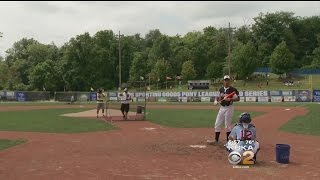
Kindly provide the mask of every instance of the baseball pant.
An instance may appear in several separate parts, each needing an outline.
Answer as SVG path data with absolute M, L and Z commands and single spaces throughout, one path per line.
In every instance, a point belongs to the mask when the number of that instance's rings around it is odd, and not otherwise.
M 220 108 L 218 114 L 216 118 L 215 125 L 215 132 L 220 132 L 223 122 L 225 122 L 225 127 L 228 133 L 229 132 L 232 130 L 232 119 L 234 111 L 234 106 L 232 105 L 229 106 L 220 106 Z
M 98 102 L 97 105 L 97 111 L 101 110 L 100 109 L 104 110 L 105 108 L 105 103 L 103 102 Z

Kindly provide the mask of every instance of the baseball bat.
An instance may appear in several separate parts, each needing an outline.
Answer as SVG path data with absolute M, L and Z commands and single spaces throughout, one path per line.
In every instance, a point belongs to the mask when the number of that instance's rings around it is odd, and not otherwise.
M 225 99 L 233 97 L 235 95 L 235 91 L 229 94 L 219 101 L 217 102 L 219 103 L 225 100 Z

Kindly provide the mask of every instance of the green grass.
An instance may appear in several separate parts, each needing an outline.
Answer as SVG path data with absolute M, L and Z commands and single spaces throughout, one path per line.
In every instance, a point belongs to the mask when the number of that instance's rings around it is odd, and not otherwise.
M 0 151 L 14 146 L 21 144 L 25 142 L 25 140 L 12 140 L 4 139 L 0 139 Z
M 84 111 L 89 109 L 82 108 L 77 109 L 57 109 L 39 110 L 35 110 L 11 112 L 0 112 L 0 131 L 12 131 L 35 132 L 63 133 L 76 133 L 98 131 L 104 131 L 114 129 L 112 125 L 103 121 L 96 119 L 92 119 L 78 118 L 59 116 L 66 113 L 70 113 Z
M 0 106 L 19 106 L 23 105 L 24 106 L 54 106 L 63 105 L 67 105 L 67 102 L 53 102 L 55 101 L 51 102 L 47 101 L 39 102 L 41 101 L 29 102 L 22 102 L 10 101 L 6 102 L 0 101 Z M 94 104 L 97 102 L 77 102 L 72 105 L 87 105 Z
M 311 104 L 307 105 L 307 107 L 309 110 L 308 114 L 304 116 L 298 116 L 291 120 L 280 128 L 281 130 L 295 133 L 311 135 L 315 135 L 320 136 L 320 110 L 319 112 L 320 105 L 318 104 Z
M 148 112 L 148 118 L 151 122 L 159 124 L 170 127 L 179 128 L 198 128 L 213 127 L 218 111 L 216 110 L 186 110 L 166 109 L 162 110 L 158 109 L 149 109 Z M 237 122 L 239 116 L 241 112 L 237 111 L 235 111 L 233 118 L 233 122 Z M 262 112 L 250 112 L 253 117 L 262 114 Z

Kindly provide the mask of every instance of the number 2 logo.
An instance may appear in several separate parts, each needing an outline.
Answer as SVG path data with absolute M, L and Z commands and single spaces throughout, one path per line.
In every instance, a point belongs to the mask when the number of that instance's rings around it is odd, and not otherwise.
M 242 164 L 245 165 L 253 165 L 254 163 L 253 159 L 254 155 L 255 154 L 251 151 L 245 151 L 243 154 L 244 159 L 243 160 Z

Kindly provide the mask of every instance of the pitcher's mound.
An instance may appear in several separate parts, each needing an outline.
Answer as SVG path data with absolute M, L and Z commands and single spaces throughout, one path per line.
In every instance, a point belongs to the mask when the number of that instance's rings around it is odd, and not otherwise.
M 96 109 L 92 109 L 94 110 L 90 110 L 74 113 L 63 114 L 62 116 L 73 117 L 90 118 L 96 118 Z M 122 116 L 122 114 L 120 110 L 108 109 L 107 113 L 105 113 L 105 117 L 106 115 L 108 119 L 113 121 L 118 120 L 124 120 Z M 135 115 L 137 114 L 133 112 L 129 112 L 128 115 L 128 120 L 142 120 L 141 115 Z M 99 118 L 102 118 L 102 114 L 100 109 Z

